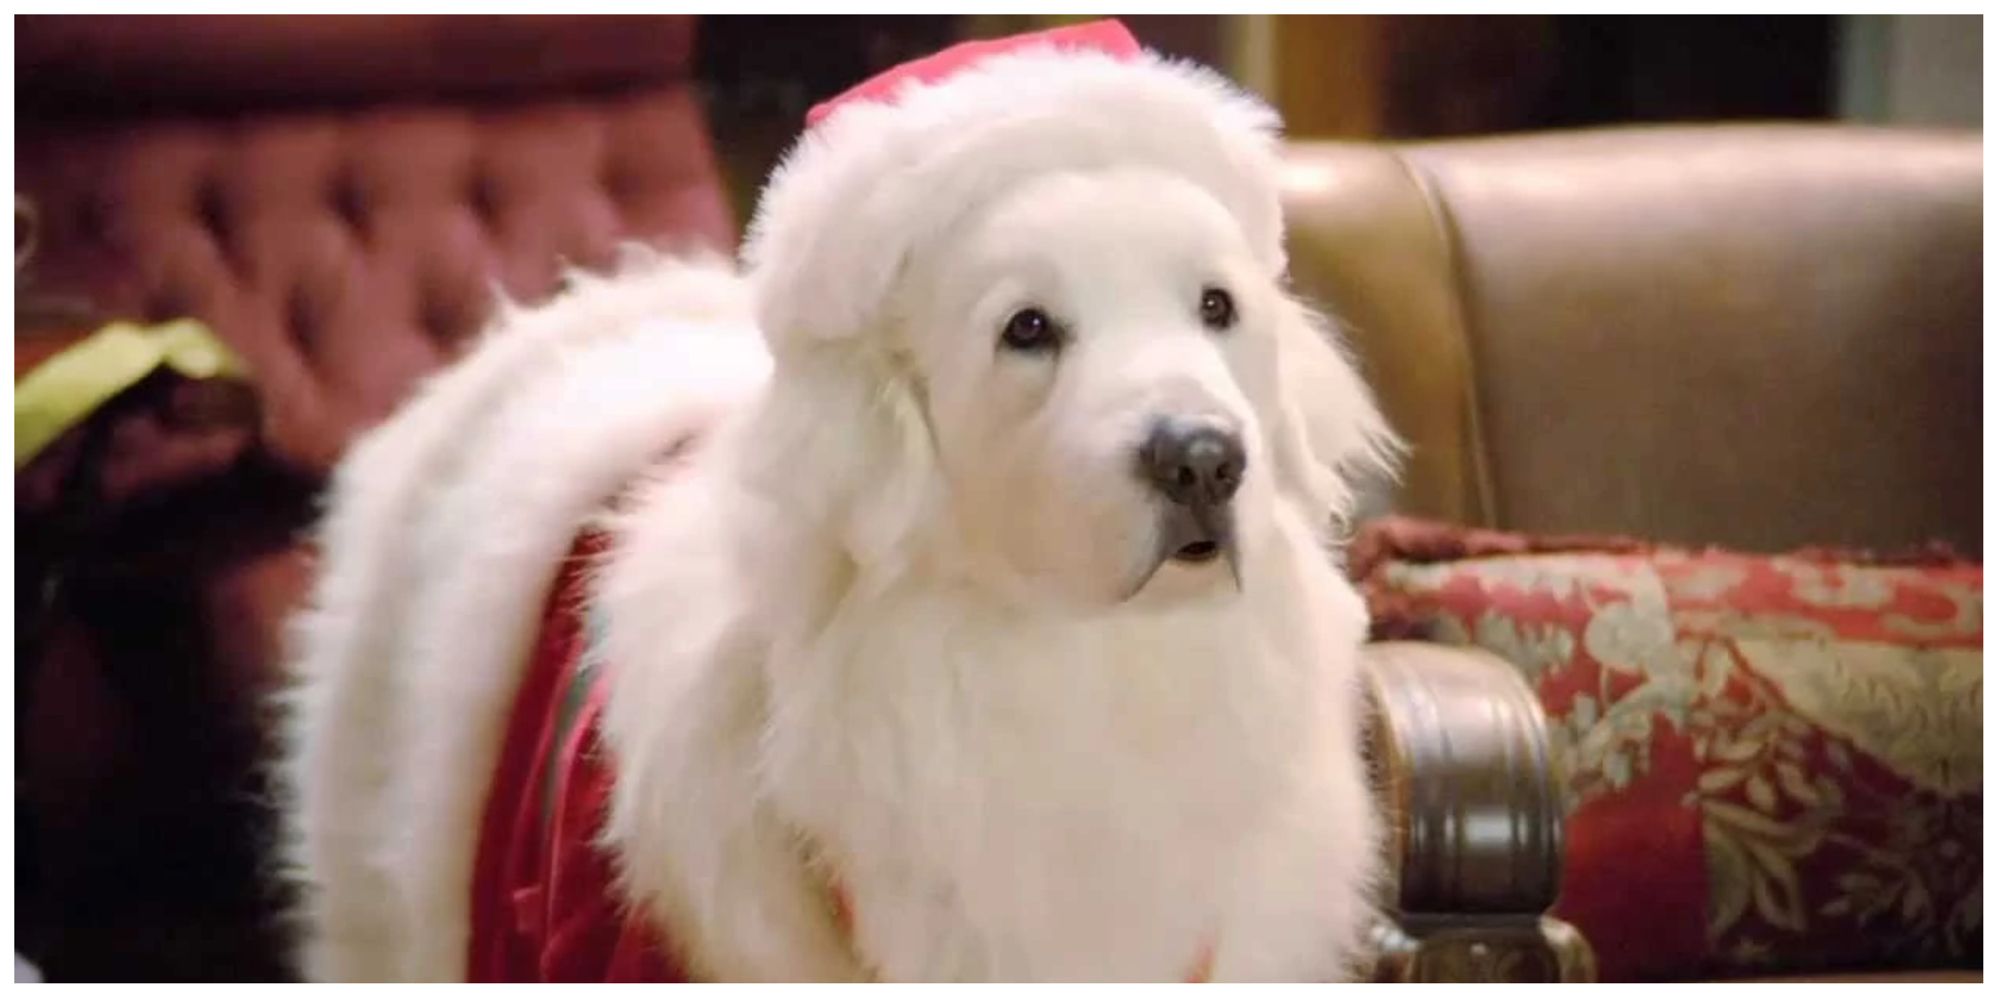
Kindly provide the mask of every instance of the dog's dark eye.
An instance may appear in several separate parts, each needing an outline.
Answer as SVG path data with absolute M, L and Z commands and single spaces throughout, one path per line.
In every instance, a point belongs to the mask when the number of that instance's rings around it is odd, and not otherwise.
M 1237 317 L 1236 307 L 1231 296 L 1225 291 L 1215 288 L 1208 288 L 1203 290 L 1200 302 L 1200 313 L 1202 321 L 1209 329 L 1217 331 L 1226 330 L 1235 324 Z
M 1057 324 L 1042 309 L 1030 308 L 1015 313 L 1008 321 L 1001 334 L 1001 344 L 1012 350 L 1023 352 L 1043 352 L 1052 350 L 1059 346 L 1061 334 Z

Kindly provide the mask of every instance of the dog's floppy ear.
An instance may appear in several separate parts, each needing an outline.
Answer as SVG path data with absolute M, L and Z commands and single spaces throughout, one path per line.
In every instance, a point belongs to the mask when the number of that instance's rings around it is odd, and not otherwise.
M 911 196 L 904 166 L 876 162 L 864 155 L 840 155 L 844 133 L 864 131 L 892 113 L 886 108 L 860 106 L 836 122 L 805 133 L 785 157 L 766 186 L 743 245 L 745 269 L 754 276 L 753 303 L 759 324 L 774 350 L 860 336 L 879 325 L 880 314 L 907 259 L 910 245 L 927 231 L 938 210 Z M 901 139 L 895 132 L 884 129 L 883 144 Z
M 1275 449 L 1280 482 L 1305 500 L 1316 524 L 1330 528 L 1329 518 L 1344 521 L 1354 513 L 1360 489 L 1372 481 L 1392 481 L 1406 448 L 1387 423 L 1332 324 L 1289 295 L 1282 301 L 1278 331 L 1282 425 L 1276 434 Z
M 936 467 L 934 445 L 915 379 L 876 338 L 866 336 L 794 345 L 776 357 L 776 370 L 750 446 L 748 475 L 767 496 L 780 498 L 787 516 L 802 519 L 815 536 L 832 540 L 863 573 L 894 570 L 907 551 L 906 543 L 921 524 L 935 491 Z

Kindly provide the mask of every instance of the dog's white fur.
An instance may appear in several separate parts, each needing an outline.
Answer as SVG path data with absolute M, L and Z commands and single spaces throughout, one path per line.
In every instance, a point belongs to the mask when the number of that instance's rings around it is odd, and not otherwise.
M 1357 476 L 1384 465 L 1395 446 L 1364 386 L 1311 315 L 1285 292 L 1269 120 L 1212 78 L 1179 67 L 1030 52 L 885 106 L 855 105 L 810 132 L 768 191 L 748 249 L 747 281 L 719 263 L 640 262 L 500 322 L 482 345 L 357 447 L 337 474 L 322 539 L 326 567 L 298 631 L 286 761 L 292 858 L 305 880 L 308 972 L 339 979 L 451 979 L 464 975 L 473 846 L 500 735 L 546 587 L 576 531 L 636 479 L 592 591 L 612 675 L 603 732 L 618 774 L 606 834 L 627 897 L 651 915 L 701 976 L 738 979 L 1182 979 L 1210 949 L 1216 978 L 1320 979 L 1346 973 L 1366 921 L 1378 842 L 1359 757 L 1355 665 L 1365 614 L 1320 537 Z M 1235 509 L 1240 586 L 1223 563 L 1152 568 L 1158 505 L 1133 470 L 1143 431 L 1163 415 L 1204 420 L 1239 432 L 1250 457 Z M 995 332 L 1026 303 L 1059 317 L 1069 339 L 1048 355 L 996 350 Z M 1230 331 L 1204 330 L 1195 308 L 1206 286 L 1227 287 L 1241 317 Z M 852 938 L 835 928 L 825 890 L 836 876 L 855 906 Z M 956 137 L 942 157 L 911 155 L 924 135 Z

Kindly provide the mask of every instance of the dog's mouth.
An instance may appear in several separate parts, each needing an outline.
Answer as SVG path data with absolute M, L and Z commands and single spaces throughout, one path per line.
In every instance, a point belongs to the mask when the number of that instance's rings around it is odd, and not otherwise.
M 1233 520 L 1227 505 L 1197 504 L 1173 504 L 1162 511 L 1157 556 L 1160 561 L 1171 561 L 1188 564 L 1200 564 L 1213 561 L 1233 548 Z
M 1221 543 L 1211 539 L 1203 539 L 1186 544 L 1173 552 L 1168 558 L 1178 562 L 1196 564 L 1209 562 L 1221 554 Z
M 1135 596 L 1148 585 L 1161 568 L 1170 564 L 1193 569 L 1226 559 L 1231 575 L 1239 590 L 1242 584 L 1233 521 L 1228 505 L 1186 505 L 1174 504 L 1161 511 L 1157 544 L 1152 557 L 1127 596 Z

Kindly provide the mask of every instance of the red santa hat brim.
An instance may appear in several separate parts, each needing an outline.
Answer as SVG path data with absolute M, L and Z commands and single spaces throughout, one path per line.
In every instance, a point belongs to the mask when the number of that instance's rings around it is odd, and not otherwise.
M 897 90 L 906 85 L 938 83 L 982 61 L 1033 46 L 1070 51 L 1089 51 L 1125 59 L 1136 58 L 1145 51 L 1121 22 L 1112 19 L 1056 28 L 1030 34 L 992 40 L 977 40 L 960 43 L 934 54 L 895 66 L 812 108 L 805 117 L 809 127 L 816 124 L 843 105 L 863 101 L 893 103 Z

